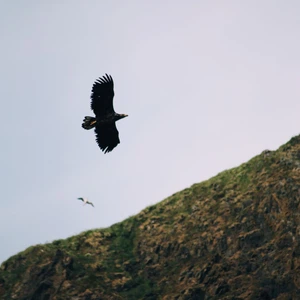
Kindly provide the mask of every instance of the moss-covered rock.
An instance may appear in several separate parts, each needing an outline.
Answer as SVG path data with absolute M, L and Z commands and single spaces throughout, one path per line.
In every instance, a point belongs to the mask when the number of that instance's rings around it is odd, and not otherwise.
M 158 204 L 147 208 L 137 215 L 105 229 L 90 230 L 64 240 L 59 240 L 49 244 L 33 246 L 10 258 L 0 266 L 0 298 L 9 300 L 14 299 L 71 299 L 76 300 L 91 299 L 204 299 L 218 299 L 300 299 L 300 136 L 296 136 L 276 151 L 266 150 L 246 163 L 236 168 L 225 171 L 210 179 L 175 194 Z

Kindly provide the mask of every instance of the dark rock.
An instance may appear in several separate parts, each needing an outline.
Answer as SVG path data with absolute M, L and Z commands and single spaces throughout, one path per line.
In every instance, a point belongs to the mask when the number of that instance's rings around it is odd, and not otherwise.
M 221 296 L 222 295 L 229 291 L 229 287 L 228 284 L 224 283 L 219 285 L 218 285 L 215 292 L 215 295 Z
M 177 299 L 188 300 L 204 300 L 205 298 L 205 293 L 201 288 L 197 287 L 198 288 L 189 289 L 182 291 L 183 295 Z

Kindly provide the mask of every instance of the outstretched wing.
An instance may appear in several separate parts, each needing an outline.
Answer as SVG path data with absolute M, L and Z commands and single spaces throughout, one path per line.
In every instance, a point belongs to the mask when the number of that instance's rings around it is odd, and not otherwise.
M 117 130 L 115 122 L 113 123 L 97 125 L 95 129 L 96 137 L 96 141 L 98 144 L 101 150 L 105 153 L 112 151 L 116 146 L 120 143 L 118 130 Z
M 105 115 L 110 113 L 114 113 L 113 103 L 114 91 L 114 85 L 112 77 L 110 75 L 104 74 L 106 75 L 101 78 L 97 79 L 93 85 L 92 89 L 91 98 L 91 108 L 94 112 L 97 117 Z

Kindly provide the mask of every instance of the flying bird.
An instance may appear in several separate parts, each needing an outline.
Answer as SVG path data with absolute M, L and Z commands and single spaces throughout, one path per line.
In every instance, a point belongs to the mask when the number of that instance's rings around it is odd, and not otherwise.
M 96 141 L 102 151 L 106 153 L 111 151 L 120 143 L 118 130 L 117 130 L 115 122 L 119 120 L 128 116 L 129 115 L 123 114 L 119 114 L 114 111 L 113 103 L 114 93 L 114 83 L 112 77 L 106 74 L 101 78 L 97 79 L 93 85 L 92 89 L 91 98 L 91 107 L 96 117 L 85 116 L 84 121 L 83 119 L 82 127 L 87 130 L 95 128 Z
M 81 198 L 81 197 L 76 199 L 83 201 L 85 203 L 83 205 L 89 204 L 93 206 L 94 207 L 93 203 L 87 200 L 89 199 L 86 198 Z

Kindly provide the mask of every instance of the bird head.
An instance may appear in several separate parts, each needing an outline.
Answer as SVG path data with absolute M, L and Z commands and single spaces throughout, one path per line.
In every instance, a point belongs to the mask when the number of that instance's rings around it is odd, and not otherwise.
M 117 120 L 119 120 L 128 116 L 127 114 L 117 114 L 116 118 L 117 116 Z

